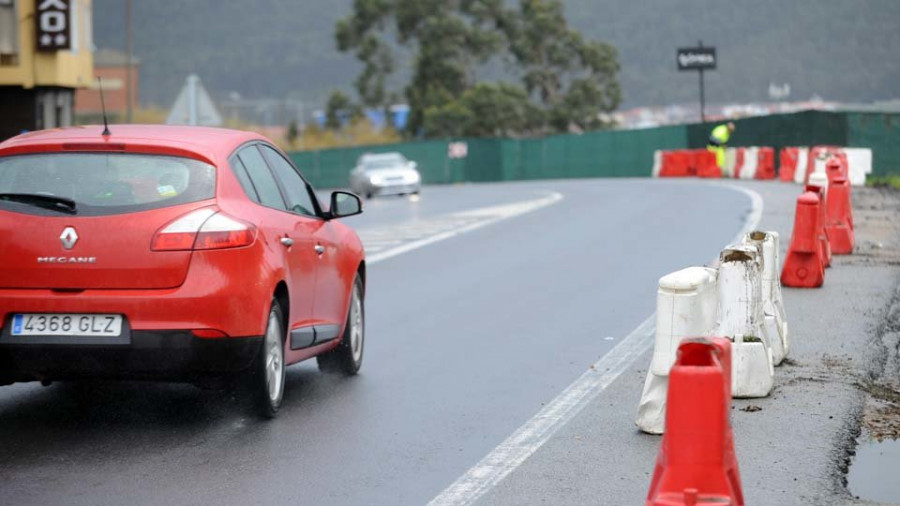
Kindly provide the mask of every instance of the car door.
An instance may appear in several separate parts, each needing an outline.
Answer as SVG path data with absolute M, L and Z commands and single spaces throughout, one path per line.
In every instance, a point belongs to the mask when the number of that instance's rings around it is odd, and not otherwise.
M 314 326 L 313 305 L 318 264 L 312 237 L 321 220 L 301 216 L 289 210 L 290 199 L 277 180 L 256 143 L 242 148 L 237 155 L 237 165 L 233 167 L 242 185 L 251 185 L 245 189 L 251 197 L 264 207 L 262 228 L 271 249 L 284 255 L 285 281 L 288 287 L 290 306 L 288 315 L 289 349 L 301 349 L 314 344 Z
M 351 280 L 341 279 L 339 266 L 340 248 L 331 223 L 321 218 L 317 218 L 317 225 L 310 229 L 313 246 L 317 256 L 318 269 L 315 285 L 315 297 L 313 303 L 313 317 L 316 321 L 316 342 L 320 343 L 337 337 L 345 318 L 345 308 Z M 262 144 L 261 149 L 284 187 L 289 203 L 296 208 L 294 212 L 302 216 L 314 213 L 318 216 L 320 212 L 319 205 L 311 188 L 292 164 L 276 150 Z

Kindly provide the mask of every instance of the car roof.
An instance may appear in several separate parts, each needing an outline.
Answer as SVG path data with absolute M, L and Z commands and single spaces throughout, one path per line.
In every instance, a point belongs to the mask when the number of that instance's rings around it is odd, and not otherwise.
M 368 163 L 382 161 L 392 161 L 405 159 L 401 153 L 397 152 L 389 152 L 387 153 L 369 154 L 365 154 L 360 157 L 360 163 Z
M 102 136 L 103 126 L 91 125 L 44 130 L 22 134 L 0 143 L 0 156 L 24 154 L 64 152 L 115 152 L 138 153 L 179 156 L 197 159 L 218 166 L 222 165 L 234 150 L 242 144 L 255 140 L 272 142 L 257 133 L 221 128 L 167 125 L 110 125 L 111 136 Z

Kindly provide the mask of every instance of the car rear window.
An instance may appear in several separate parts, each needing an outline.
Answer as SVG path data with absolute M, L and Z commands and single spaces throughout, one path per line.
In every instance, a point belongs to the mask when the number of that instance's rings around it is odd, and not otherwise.
M 213 198 L 215 194 L 215 167 L 200 161 L 178 157 L 137 154 L 103 153 L 56 153 L 0 157 L 0 194 L 18 194 L 60 197 L 74 201 L 77 215 L 93 216 L 128 213 L 171 206 Z M 54 211 L 16 201 L 8 201 L 0 198 L 0 209 L 31 214 L 54 215 Z

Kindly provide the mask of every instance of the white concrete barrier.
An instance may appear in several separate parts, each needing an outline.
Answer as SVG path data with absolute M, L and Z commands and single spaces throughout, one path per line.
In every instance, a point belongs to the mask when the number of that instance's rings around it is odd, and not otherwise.
M 666 275 L 660 279 L 657 295 L 656 330 L 655 348 L 644 386 L 635 422 L 642 431 L 659 435 L 664 431 L 665 410 L 669 372 L 675 360 L 677 349 L 682 340 L 686 338 L 709 336 L 716 326 L 717 299 L 716 280 L 717 273 L 715 269 L 700 267 L 691 267 Z
M 806 175 L 809 157 L 809 149 L 804 147 L 805 148 L 798 148 L 798 155 L 797 166 L 794 175 L 794 181 L 798 184 L 804 184 L 806 180 Z
M 744 150 L 743 164 L 740 173 L 740 179 L 755 179 L 758 168 L 759 151 L 759 147 L 746 147 Z
M 843 150 L 847 157 L 849 173 L 849 180 L 851 185 L 857 186 L 861 186 L 865 185 L 867 175 L 872 172 L 872 150 L 868 148 L 844 148 Z
M 718 278 L 718 325 L 715 334 L 733 340 L 732 353 L 732 393 L 734 397 L 766 397 L 774 385 L 774 369 L 771 350 L 762 327 L 763 319 L 761 285 L 761 263 L 756 247 L 748 245 L 732 245 L 721 251 Z
M 762 260 L 761 291 L 763 318 L 763 330 L 772 351 L 773 365 L 778 366 L 788 356 L 790 347 L 789 341 L 788 326 L 785 314 L 780 278 L 780 239 L 778 233 L 773 231 L 756 231 L 748 233 L 742 241 L 755 247 Z

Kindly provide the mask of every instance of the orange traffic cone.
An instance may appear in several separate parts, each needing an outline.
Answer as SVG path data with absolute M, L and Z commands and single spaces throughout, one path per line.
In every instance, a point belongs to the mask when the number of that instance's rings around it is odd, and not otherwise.
M 730 421 L 731 391 L 731 342 L 724 337 L 683 340 L 678 349 L 676 361 L 670 372 L 667 401 L 666 426 L 646 502 L 646 506 L 666 506 L 708 504 L 743 506 L 744 502 Z
M 798 197 L 797 202 L 793 232 L 781 275 L 781 282 L 783 286 L 812 288 L 821 286 L 824 282 L 824 265 L 821 251 L 821 247 L 817 231 L 820 212 L 820 201 L 818 195 L 812 192 L 806 192 Z
M 827 188 L 824 177 L 819 174 L 816 176 L 821 179 L 822 185 L 806 184 L 805 191 L 817 194 L 819 201 L 819 214 L 816 225 L 816 233 L 819 243 L 819 254 L 825 268 L 831 267 L 832 254 L 831 248 L 824 225 L 825 226 L 827 198 Z
M 852 220 L 851 188 L 848 180 L 838 174 L 833 181 L 829 189 L 829 196 L 827 200 L 827 208 L 825 229 L 832 252 L 839 255 L 852 254 L 855 243 L 855 237 Z

